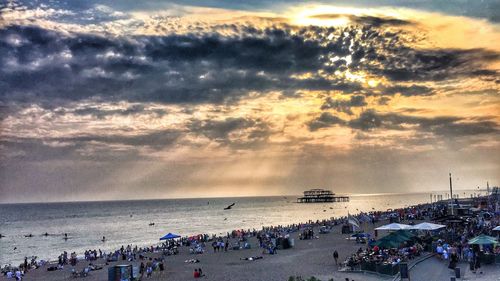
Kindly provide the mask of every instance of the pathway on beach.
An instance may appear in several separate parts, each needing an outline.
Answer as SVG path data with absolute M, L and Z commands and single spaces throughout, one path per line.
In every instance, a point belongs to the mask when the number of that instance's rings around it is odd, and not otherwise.
M 452 279 L 450 278 L 455 275 L 453 270 L 448 269 L 447 262 L 442 261 L 435 257 L 426 260 L 416 265 L 410 272 L 411 281 L 446 281 Z M 467 263 L 461 263 L 457 266 L 460 266 L 462 278 L 457 280 L 470 280 L 493 281 L 500 281 L 500 265 L 487 265 L 483 267 L 475 273 L 471 272 Z M 479 274 L 482 270 L 483 274 Z

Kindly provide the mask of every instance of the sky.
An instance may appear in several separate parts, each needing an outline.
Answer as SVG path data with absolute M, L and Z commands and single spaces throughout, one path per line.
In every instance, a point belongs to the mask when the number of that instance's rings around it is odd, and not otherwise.
M 161 198 L 281 195 L 298 194 L 309 188 L 327 188 L 339 193 L 427 192 L 448 189 L 448 172 L 453 173 L 455 189 L 469 189 L 499 184 L 500 176 L 500 43 L 500 1 L 396 0 L 372 1 L 231 1 L 223 0 L 201 1 L 2 1 L 0 7 L 0 203 Z

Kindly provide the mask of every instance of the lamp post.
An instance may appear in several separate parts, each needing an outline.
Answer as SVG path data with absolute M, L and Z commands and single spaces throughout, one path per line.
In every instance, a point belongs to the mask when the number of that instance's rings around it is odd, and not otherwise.
M 452 184 L 452 180 L 451 173 L 449 173 L 449 177 L 450 191 L 450 195 L 451 209 L 451 213 L 452 217 L 454 215 L 453 208 L 453 197 Z

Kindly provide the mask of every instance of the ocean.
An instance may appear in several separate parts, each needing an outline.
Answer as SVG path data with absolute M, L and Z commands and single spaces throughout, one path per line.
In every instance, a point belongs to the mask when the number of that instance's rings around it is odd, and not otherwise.
M 282 225 L 344 216 L 362 211 L 383 210 L 430 202 L 430 193 L 401 194 L 350 195 L 350 202 L 335 203 L 295 204 L 296 196 L 183 199 L 86 202 L 50 203 L 0 204 L 0 233 L 6 237 L 0 239 L 0 265 L 10 264 L 17 265 L 26 257 L 36 256 L 40 259 L 49 260 L 57 260 L 58 255 L 64 251 L 75 252 L 80 255 L 87 249 L 114 250 L 129 244 L 141 246 L 152 245 L 159 242 L 159 238 L 169 232 L 185 236 L 205 233 L 212 234 L 222 234 L 235 229 L 259 229 L 263 226 Z M 236 203 L 232 210 L 223 210 L 228 204 Z M 68 233 L 69 239 L 63 240 L 64 233 Z M 460 196 L 469 196 L 470 192 L 464 194 L 462 190 Z M 107 241 L 100 241 L 104 235 Z M 24 237 L 30 234 L 34 237 Z M 49 236 L 42 235 L 49 232 Z

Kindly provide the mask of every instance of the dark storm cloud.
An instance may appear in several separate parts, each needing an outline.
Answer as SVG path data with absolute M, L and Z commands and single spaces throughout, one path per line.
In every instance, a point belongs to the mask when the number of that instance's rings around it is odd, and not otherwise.
M 191 133 L 202 135 L 210 139 L 223 144 L 227 144 L 235 146 L 242 146 L 254 144 L 265 140 L 271 135 L 271 129 L 267 123 L 260 119 L 255 119 L 239 117 L 237 118 L 230 117 L 223 120 L 192 120 L 188 127 Z M 238 138 L 233 140 L 229 137 L 231 133 L 238 133 Z
M 61 138 L 53 138 L 52 141 L 63 142 L 101 142 L 107 144 L 120 144 L 134 146 L 147 146 L 159 149 L 166 147 L 175 143 L 182 134 L 181 130 L 166 130 L 154 131 L 142 134 L 134 135 L 128 135 L 120 134 L 107 136 L 99 135 L 79 136 L 75 137 Z
M 340 118 L 331 114 L 331 113 L 327 112 L 323 112 L 317 119 L 313 120 L 307 124 L 310 131 L 315 131 L 319 129 L 324 128 L 330 127 L 334 125 L 344 125 L 346 122 Z
M 327 97 L 324 103 L 321 107 L 322 110 L 334 109 L 334 110 L 352 115 L 353 113 L 351 109 L 353 107 L 362 107 L 367 105 L 367 104 L 365 100 L 365 96 L 361 95 L 352 95 L 348 100 L 340 99 L 334 99 L 330 97 Z
M 61 145 L 57 146 L 44 144 L 42 140 L 31 138 L 2 138 L 0 141 L 0 157 L 3 161 L 0 162 L 6 162 L 17 159 L 31 161 L 42 161 L 54 159 L 59 159 L 74 156 L 75 150 L 83 146 L 80 144 L 72 143 L 68 145 Z
M 379 98 L 377 103 L 380 105 L 388 105 L 391 100 L 391 98 L 387 97 L 383 96 L 385 97 L 381 97 Z
M 367 110 L 361 114 L 358 118 L 350 120 L 348 125 L 352 128 L 358 129 L 366 131 L 372 129 L 379 128 L 399 130 L 406 130 L 405 125 L 411 125 L 416 126 L 416 130 L 433 133 L 440 136 L 449 137 L 471 136 L 485 134 L 494 134 L 499 132 L 499 126 L 496 122 L 487 120 L 467 120 L 466 118 L 458 117 L 441 116 L 433 117 L 421 117 L 397 114 L 396 113 L 380 114 L 373 110 Z
M 349 127 L 356 129 L 364 130 L 364 131 L 372 129 L 381 127 L 382 123 L 382 118 L 373 110 L 368 110 L 363 112 L 362 112 L 359 117 L 348 122 Z
M 280 29 L 265 29 L 260 36 L 224 37 L 212 34 L 201 36 L 192 35 L 142 36 L 127 39 L 86 34 L 76 34 L 69 36 L 35 27 L 11 26 L 0 31 L 0 50 L 4 55 L 0 67 L 1 78 L 0 82 L 1 98 L 20 101 L 49 99 L 77 100 L 93 97 L 109 100 L 154 101 L 170 103 L 189 102 L 221 102 L 237 98 L 249 91 L 349 89 L 353 83 L 328 80 L 319 76 L 307 80 L 290 78 L 290 74 L 318 71 L 322 67 L 330 50 L 321 46 L 319 40 L 309 40 Z
M 369 131 L 373 129 L 408 130 L 412 129 L 423 132 L 428 132 L 438 136 L 449 137 L 455 137 L 470 136 L 486 134 L 496 134 L 500 131 L 499 124 L 488 119 L 468 119 L 460 117 L 441 116 L 433 117 L 424 117 L 405 115 L 394 113 L 379 113 L 372 109 L 363 112 L 356 118 L 347 121 L 334 116 L 327 112 L 322 113 L 319 117 L 308 123 L 309 129 L 312 131 L 322 128 L 326 128 L 335 125 L 343 125 L 355 129 L 363 131 Z
M 163 130 L 133 135 L 118 134 L 110 135 L 95 135 L 89 134 L 73 136 L 61 137 L 25 138 L 10 138 L 4 137 L 0 139 L 0 156 L 28 160 L 41 161 L 53 159 L 78 158 L 88 158 L 104 160 L 116 160 L 120 158 L 135 157 L 140 157 L 139 149 L 144 148 L 150 148 L 155 150 L 159 150 L 174 145 L 182 135 L 182 131 L 173 129 L 169 130 Z
M 150 157 L 149 153 L 166 149 L 178 144 L 196 146 L 185 136 L 203 136 L 217 143 L 239 149 L 251 149 L 265 142 L 272 133 L 269 124 L 259 118 L 237 118 L 230 117 L 220 120 L 202 119 L 204 120 L 192 119 L 184 128 L 153 130 L 131 134 L 134 130 L 115 130 L 106 135 L 101 132 L 91 133 L 84 133 L 66 136 L 14 137 L 0 136 L 0 158 L 34 161 L 40 161 L 60 159 L 87 159 L 108 161 L 109 160 L 144 158 Z M 86 115 L 90 114 L 95 115 L 99 118 L 100 114 L 107 114 L 90 109 L 81 113 Z M 59 110 L 56 114 L 65 114 L 66 112 Z M 134 108 L 133 112 L 143 112 L 139 109 Z M 147 153 L 140 150 L 147 149 Z
M 2 121 L 9 116 L 13 115 L 17 113 L 19 109 L 19 106 L 15 104 L 9 104 L 0 102 L 0 121 Z M 1 123 L 0 125 L 0 133 L 1 131 Z
M 454 122 L 432 125 L 428 125 L 424 122 L 420 124 L 421 128 L 428 131 L 432 132 L 437 135 L 445 136 L 449 137 L 460 136 L 470 136 L 486 134 L 498 134 L 500 131 L 499 126 L 496 122 L 492 121 L 474 121 L 470 122 Z
M 161 117 L 168 113 L 166 110 L 157 108 L 148 108 L 141 104 L 134 104 L 125 108 L 115 109 L 104 109 L 97 106 L 90 106 L 82 107 L 75 109 L 62 109 L 54 110 L 55 113 L 62 115 L 71 113 L 71 114 L 84 116 L 86 115 L 90 115 L 99 119 L 102 119 L 108 116 L 116 115 L 120 116 L 152 114 L 157 117 Z
M 500 55 L 496 52 L 483 49 L 471 49 L 467 50 L 457 49 L 442 49 L 432 50 L 414 49 L 403 46 L 392 48 L 391 52 L 377 56 L 376 58 L 379 64 L 378 66 L 371 65 L 367 67 L 367 71 L 384 76 L 394 81 L 440 81 L 453 78 L 476 76 L 485 76 L 487 77 L 496 75 L 496 71 L 481 69 L 488 63 L 500 60 Z
M 406 47 L 400 43 L 397 34 L 370 28 L 357 29 L 349 27 L 342 29 L 315 27 L 303 27 L 292 32 L 290 27 L 285 26 L 261 29 L 248 26 L 239 28 L 247 32 L 236 36 L 225 36 L 215 33 L 178 35 L 121 37 L 89 34 L 64 34 L 36 27 L 10 26 L 0 30 L 0 52 L 4 54 L 0 60 L 0 101 L 36 103 L 78 100 L 96 98 L 106 101 L 127 101 L 177 103 L 216 103 L 236 101 L 250 92 L 282 91 L 291 94 L 303 90 L 337 90 L 349 93 L 363 90 L 363 86 L 332 74 L 338 71 L 362 71 L 385 76 L 394 81 L 442 80 L 463 75 L 494 75 L 481 68 L 482 64 L 498 59 L 498 54 L 480 49 L 468 50 L 419 50 Z M 431 90 L 421 86 L 388 88 L 388 93 L 399 92 L 403 95 L 429 95 Z M 307 73 L 309 78 L 300 79 L 295 77 Z M 345 56 L 351 56 L 352 63 L 346 63 Z M 334 34 L 332 40 L 326 38 L 329 34 Z
M 311 16 L 312 18 L 325 19 L 329 19 L 348 18 L 352 22 L 356 24 L 372 26 L 373 27 L 380 27 L 385 25 L 390 26 L 401 26 L 405 25 L 414 24 L 410 21 L 393 18 L 384 17 L 368 16 L 360 16 L 345 14 L 318 14 Z
M 323 64 L 317 57 L 328 52 L 315 41 L 305 41 L 303 37 L 291 35 L 289 31 L 278 29 L 265 29 L 262 36 L 257 37 L 225 38 L 215 35 L 209 35 L 199 38 L 191 36 L 172 36 L 152 38 L 146 48 L 146 54 L 155 61 L 168 61 L 179 62 L 201 60 L 215 61 L 219 64 L 230 66 L 241 65 L 246 69 L 261 70 L 272 72 L 299 72 L 318 69 Z
M 434 92 L 432 88 L 424 86 L 416 85 L 406 86 L 396 85 L 398 86 L 393 86 L 387 87 L 383 90 L 382 91 L 383 94 L 390 95 L 400 94 L 400 95 L 408 97 L 411 96 L 429 96 L 434 94 Z

